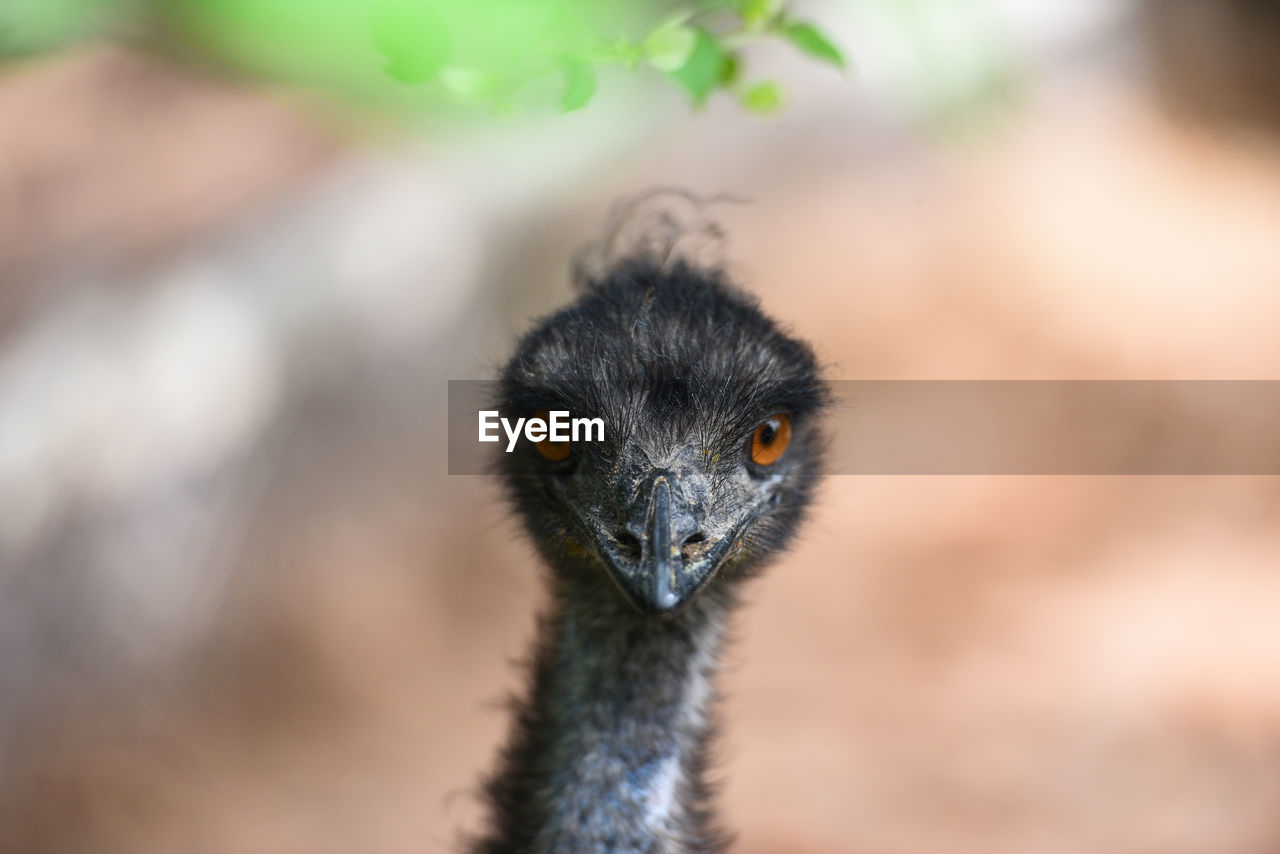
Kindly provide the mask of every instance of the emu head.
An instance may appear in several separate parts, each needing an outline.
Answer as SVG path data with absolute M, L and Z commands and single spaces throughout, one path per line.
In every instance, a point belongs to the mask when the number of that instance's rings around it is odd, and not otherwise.
M 696 268 L 683 262 L 664 265 L 640 259 L 621 263 L 591 283 L 575 303 L 543 319 L 521 339 L 501 375 L 499 408 L 504 417 L 525 417 L 556 410 L 604 420 L 603 441 L 521 443 L 500 464 L 513 500 L 533 538 L 563 583 L 615 586 L 633 607 L 646 614 L 671 615 L 681 610 L 704 590 L 743 577 L 787 544 L 803 515 L 822 460 L 818 417 L 828 397 L 809 346 L 783 333 L 749 297 L 731 287 L 719 271 Z

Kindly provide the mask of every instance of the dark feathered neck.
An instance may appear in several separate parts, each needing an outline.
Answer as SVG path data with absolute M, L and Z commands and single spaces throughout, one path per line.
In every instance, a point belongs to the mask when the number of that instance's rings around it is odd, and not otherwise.
M 493 810 L 491 835 L 474 848 L 478 852 L 702 852 L 718 850 L 724 844 L 711 823 L 705 779 L 714 676 L 728 603 L 711 596 L 701 597 L 690 610 L 671 620 L 646 618 L 630 610 L 611 588 L 594 596 L 563 596 L 540 625 L 529 696 L 520 704 L 512 737 L 488 788 Z

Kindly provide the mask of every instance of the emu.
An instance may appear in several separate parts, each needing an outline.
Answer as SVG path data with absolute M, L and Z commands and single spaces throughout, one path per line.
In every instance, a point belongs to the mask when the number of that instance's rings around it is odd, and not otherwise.
M 586 278 L 578 301 L 543 319 L 520 339 L 498 382 L 499 410 L 524 417 L 559 409 L 605 419 L 604 442 L 522 442 L 497 463 L 511 503 L 549 570 L 550 605 L 539 621 L 526 696 L 515 703 L 513 731 L 485 788 L 491 819 L 472 852 L 716 852 L 730 840 L 715 818 L 707 776 L 715 723 L 715 676 L 725 628 L 743 584 L 791 542 L 810 502 L 823 457 L 820 417 L 829 397 L 810 346 L 784 332 L 718 268 L 640 251 Z

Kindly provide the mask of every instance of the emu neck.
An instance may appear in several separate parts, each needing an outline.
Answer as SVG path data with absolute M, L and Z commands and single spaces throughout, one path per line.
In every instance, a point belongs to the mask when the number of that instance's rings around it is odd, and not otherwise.
M 704 776 L 715 668 L 726 610 L 724 602 L 695 602 L 696 609 L 669 620 L 640 616 L 621 603 L 621 597 L 610 589 L 607 597 L 561 597 L 562 606 L 542 623 L 532 688 L 504 762 L 490 788 L 497 810 L 497 837 L 480 851 L 546 851 L 674 852 L 715 850 L 719 842 L 710 825 Z

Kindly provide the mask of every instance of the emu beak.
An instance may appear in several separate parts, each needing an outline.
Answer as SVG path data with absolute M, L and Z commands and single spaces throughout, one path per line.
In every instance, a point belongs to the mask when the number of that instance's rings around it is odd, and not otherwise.
M 632 508 L 624 528 L 613 538 L 600 543 L 600 551 L 608 572 L 633 607 L 645 614 L 672 615 L 685 607 L 712 578 L 727 554 L 735 537 L 729 535 L 710 545 L 699 548 L 697 555 L 686 556 L 686 545 L 702 544 L 707 539 L 700 525 L 702 510 L 690 496 L 698 492 L 697 486 L 668 470 L 654 474 Z

